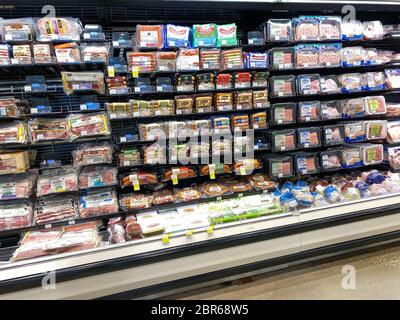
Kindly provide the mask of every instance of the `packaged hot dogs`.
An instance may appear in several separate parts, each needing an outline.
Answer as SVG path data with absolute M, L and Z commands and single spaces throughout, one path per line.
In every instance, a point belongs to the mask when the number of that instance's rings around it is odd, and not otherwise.
M 164 37 L 164 25 L 142 25 L 138 24 L 136 27 L 136 40 L 139 48 L 156 48 L 160 49 L 163 47 Z

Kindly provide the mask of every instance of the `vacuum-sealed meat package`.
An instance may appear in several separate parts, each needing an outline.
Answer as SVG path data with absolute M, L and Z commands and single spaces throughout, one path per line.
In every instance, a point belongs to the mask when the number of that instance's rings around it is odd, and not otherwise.
M 130 211 L 148 208 L 152 205 L 153 196 L 148 194 L 137 193 L 133 193 L 131 194 L 125 194 L 121 195 L 119 200 L 120 206 L 120 208 L 124 211 Z
M 37 179 L 37 174 L 31 172 L 25 173 L 27 174 L 13 175 L 0 177 L 0 200 L 23 199 L 28 199 L 33 193 L 36 185 Z
M 318 17 L 305 16 L 301 16 L 301 17 L 293 19 L 294 33 L 294 37 L 295 41 L 315 41 L 319 40 L 319 22 Z
M 136 27 L 136 41 L 139 48 L 156 48 L 160 49 L 163 48 L 164 38 L 164 25 L 142 25 L 138 24 Z
M 337 75 L 324 75 L 320 77 L 320 83 L 321 93 L 324 94 L 333 94 L 340 93 L 341 91 L 341 87 Z
M 30 167 L 29 156 L 27 151 L 13 151 L 15 152 L 0 153 L 0 175 L 11 174 L 22 173 L 27 171 Z
M 341 65 L 341 53 L 342 45 L 339 43 L 328 43 L 324 44 L 321 44 L 319 50 L 319 65 L 322 67 L 337 67 Z
M 289 42 L 293 40 L 293 38 L 292 21 L 289 19 L 270 19 L 267 23 L 267 40 L 270 42 Z
M 282 157 L 277 157 L 269 158 L 268 161 L 269 176 L 273 179 L 280 178 L 285 178 L 293 176 L 294 171 L 293 168 L 293 160 L 291 156 L 284 156 Z
M 42 141 L 61 140 L 69 140 L 70 134 L 69 136 L 68 123 L 67 119 L 63 118 L 33 118 L 29 123 L 31 139 L 33 143 Z
M 117 213 L 119 209 L 118 200 L 117 194 L 115 190 L 110 188 L 111 189 L 97 190 L 87 191 L 79 197 L 79 211 L 81 218 L 85 218 L 94 216 L 98 216 L 110 214 Z
M 0 204 L 0 231 L 15 229 L 27 227 L 32 224 L 32 210 L 33 210 L 31 202 L 21 202 L 19 203 L 8 203 Z
M 320 128 L 314 127 L 312 128 L 299 128 L 297 131 L 297 142 L 298 148 L 305 149 L 309 148 L 313 148 L 321 146 L 321 135 Z
M 73 151 L 74 166 L 79 167 L 89 165 L 107 163 L 112 163 L 113 148 L 110 144 L 106 143 L 85 143 L 78 145 L 77 150 Z
M 320 115 L 322 120 L 337 119 L 338 119 L 342 117 L 341 105 L 337 100 L 334 100 L 330 101 L 322 101 L 320 104 Z
M 324 126 L 322 130 L 323 134 L 324 145 L 326 146 L 339 145 L 344 144 L 345 139 L 344 132 L 344 126 L 342 125 L 331 125 L 327 126 Z
M 295 53 L 295 52 L 293 47 L 276 47 L 278 48 L 273 48 L 269 50 L 270 64 L 271 68 L 274 69 L 291 69 L 294 67 Z
M 36 40 L 43 42 L 47 42 L 56 40 L 69 41 L 79 41 L 83 29 L 80 20 L 75 18 L 67 17 L 46 17 L 40 18 L 35 18 L 34 20 L 35 24 Z
M 388 121 L 387 130 L 387 134 L 386 141 L 390 144 L 399 143 L 400 141 L 400 121 Z
M 286 124 L 295 123 L 297 118 L 296 116 L 297 112 L 297 107 L 296 103 L 288 102 L 290 103 L 283 103 L 273 104 L 271 107 L 271 120 L 273 125 L 279 125 Z
M 28 138 L 27 129 L 26 123 L 19 121 L 14 121 L 12 122 L 0 124 L 0 144 L 11 144 L 9 143 L 18 144 L 25 144 L 28 142 Z
M 307 74 L 303 75 L 299 75 L 297 78 L 297 89 L 299 94 L 302 95 L 316 95 L 320 93 L 321 92 L 320 79 L 320 78 L 319 74 Z
M 317 44 L 302 44 L 295 46 L 295 62 L 296 68 L 316 68 L 320 67 L 319 54 L 320 50 L 320 46 Z
M 322 16 L 320 17 L 319 18 L 319 40 L 323 41 L 326 40 L 340 40 L 341 38 L 341 17 L 339 16 Z
M 302 101 L 304 102 L 299 102 L 298 107 L 298 118 L 299 122 L 305 122 L 316 121 L 320 120 L 320 102 L 318 101 Z
M 110 135 L 110 130 L 109 121 L 105 112 L 100 113 L 71 114 L 68 118 L 68 125 L 71 139 L 76 139 L 89 136 L 106 135 Z
M 66 194 L 68 195 L 51 195 L 45 198 L 41 198 L 36 204 L 34 216 L 34 220 L 35 224 L 46 224 L 54 222 L 69 220 L 74 219 L 78 217 L 78 203 L 76 195 Z
M 321 168 L 324 170 L 328 170 L 341 168 L 341 164 L 342 160 L 341 158 L 342 154 L 340 150 L 341 149 L 334 150 L 336 149 L 329 149 L 331 150 L 324 151 L 320 153 L 321 164 Z
M 294 157 L 294 165 L 296 172 L 298 175 L 311 174 L 315 173 L 319 171 L 319 161 L 318 157 L 316 153 L 297 153 Z
M 88 166 L 84 167 L 80 170 L 78 180 L 79 178 L 79 189 L 86 189 L 91 188 L 117 185 L 118 181 L 117 180 L 117 175 L 118 171 L 116 167 L 109 166 L 105 165 L 97 165 L 95 166 Z
M 270 81 L 271 83 L 271 89 L 270 87 L 271 92 L 270 92 L 272 97 L 286 97 L 295 96 L 296 94 L 296 80 L 295 76 L 289 75 L 287 76 L 273 76 Z
M 273 131 L 271 135 L 271 139 L 272 149 L 276 151 L 288 151 L 296 149 L 296 131 L 294 130 L 286 130 L 282 131 Z
M 60 193 L 78 190 L 78 177 L 77 170 L 71 167 L 61 167 L 63 168 L 52 169 L 44 171 L 39 175 L 37 182 L 37 191 L 36 189 L 37 196 L 43 196 L 51 194 Z

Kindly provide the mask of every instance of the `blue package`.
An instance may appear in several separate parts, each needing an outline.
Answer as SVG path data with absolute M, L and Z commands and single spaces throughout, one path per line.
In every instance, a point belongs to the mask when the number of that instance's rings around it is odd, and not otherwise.
M 189 48 L 190 46 L 190 32 L 191 28 L 183 26 L 179 26 L 170 24 L 167 24 L 164 30 L 165 30 L 165 47 L 170 48 Z
M 352 20 L 348 21 L 342 21 L 341 27 L 342 39 L 342 40 L 346 41 L 353 40 L 362 40 L 363 38 L 363 28 L 362 23 L 358 20 Z
M 280 200 L 281 206 L 285 208 L 293 208 L 298 207 L 298 202 L 294 196 L 292 192 L 288 191 L 282 194 L 279 200 Z
M 245 55 L 246 62 L 246 66 L 247 68 L 256 69 L 261 69 L 268 68 L 268 54 L 266 53 L 250 52 Z
M 369 184 L 380 184 L 386 180 L 386 178 L 382 173 L 378 172 L 373 172 L 367 176 L 366 183 Z
M 291 191 L 294 187 L 294 186 L 291 182 L 287 181 L 282 185 L 281 189 L 283 192 L 287 191 Z
M 367 193 L 369 185 L 363 182 L 357 182 L 355 186 L 355 188 L 356 188 L 360 191 L 361 197 L 364 197 Z

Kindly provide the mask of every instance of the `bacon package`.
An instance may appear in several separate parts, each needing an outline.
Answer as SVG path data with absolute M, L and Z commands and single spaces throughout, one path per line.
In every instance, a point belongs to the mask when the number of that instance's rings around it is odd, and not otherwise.
M 76 169 L 69 167 L 63 167 L 61 168 L 53 169 L 44 171 L 39 175 L 37 183 L 37 196 L 43 196 L 51 194 L 60 193 L 78 190 L 78 177 Z
M 109 122 L 106 113 L 102 112 L 98 113 L 94 113 L 74 114 L 69 115 L 68 120 L 68 125 L 71 139 L 76 139 L 89 136 L 106 135 L 110 135 L 110 131 Z
M 70 95 L 76 91 L 80 92 L 81 91 L 93 91 L 99 94 L 105 94 L 105 87 L 104 76 L 103 72 L 97 71 L 93 71 L 91 72 L 61 72 L 63 84 L 64 92 L 68 95 Z
M 15 229 L 27 227 L 32 224 L 32 204 L 28 202 L 22 202 L 20 203 L 8 203 L 0 204 L 0 231 Z
M 69 140 L 70 134 L 69 136 L 68 124 L 67 119 L 63 118 L 33 118 L 29 123 L 30 133 L 32 142 L 36 143 L 41 141 L 60 140 Z
M 0 65 L 4 66 L 5 65 L 10 65 L 11 61 L 11 50 L 10 45 L 6 44 L 0 44 Z
M 74 195 L 52 195 L 40 199 L 36 204 L 35 210 L 34 217 L 35 224 L 46 224 L 58 221 L 64 221 L 74 219 L 78 217 L 78 208 L 77 197 Z
M 25 123 L 23 122 L 17 121 L 13 121 L 13 122 L 2 124 L 0 126 L 0 144 L 8 144 L 12 143 L 21 144 L 26 144 L 28 141 L 27 127 Z
M 118 200 L 117 194 L 115 190 L 110 188 L 111 189 L 93 190 L 86 191 L 83 195 L 79 197 L 79 213 L 81 218 L 85 218 L 94 216 L 98 216 L 110 214 L 117 213 L 119 209 Z
M 117 173 L 118 171 L 116 167 L 101 165 L 95 166 L 87 166 L 82 168 L 79 174 L 79 189 L 86 189 L 91 188 L 117 185 Z
M 80 48 L 78 44 L 74 42 L 69 42 L 71 43 L 66 43 L 55 45 L 54 50 L 55 48 L 55 53 L 57 61 L 57 62 L 62 63 L 80 63 L 82 59 L 81 57 L 81 53 Z
M 78 167 L 95 164 L 111 163 L 113 155 L 113 148 L 110 144 L 106 143 L 85 143 L 79 145 L 75 151 L 73 151 L 74 166 Z
M 19 173 L 26 172 L 29 168 L 29 156 L 27 151 L 14 151 L 16 152 L 0 153 L 0 175 Z
M 4 176 L 0 178 L 0 200 L 23 199 L 28 199 L 32 195 L 34 191 L 34 187 L 36 186 L 37 176 L 34 172 L 26 173 L 27 174 L 18 175 Z
M 143 48 L 156 48 L 160 49 L 163 48 L 164 36 L 164 25 L 140 25 L 139 23 L 136 27 L 136 40 L 138 47 Z
M 47 42 L 55 40 L 64 40 L 79 41 L 83 29 L 80 21 L 77 19 L 69 17 L 44 17 L 42 18 L 35 18 L 34 20 L 35 24 L 36 38 L 39 41 L 43 42 Z

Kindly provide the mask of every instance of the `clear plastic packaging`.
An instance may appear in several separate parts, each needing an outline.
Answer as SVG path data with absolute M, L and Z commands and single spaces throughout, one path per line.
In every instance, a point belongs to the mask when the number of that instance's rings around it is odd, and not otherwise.
M 320 67 L 319 60 L 319 54 L 320 48 L 319 44 L 302 44 L 295 46 L 295 64 L 296 68 L 316 68 Z
M 186 48 L 190 47 L 190 28 L 185 26 L 181 26 L 169 24 L 168 23 L 165 27 L 165 47 L 170 48 L 182 48 L 180 47 Z
M 263 129 L 267 128 L 268 123 L 267 122 L 267 113 L 265 112 L 256 112 L 258 113 L 251 114 L 250 117 L 251 123 L 251 127 L 254 129 Z
M 180 48 L 178 54 L 176 65 L 176 69 L 179 71 L 196 71 L 200 69 L 199 50 L 200 49 L 192 49 Z
M 342 153 L 340 149 L 334 150 L 336 149 L 329 149 L 331 150 L 324 151 L 320 153 L 321 167 L 322 170 L 328 170 L 337 169 L 341 168 L 342 164 Z
M 117 177 L 118 171 L 116 167 L 101 165 L 95 166 L 89 166 L 83 167 L 79 173 L 79 189 L 86 189 L 90 188 L 110 186 L 117 185 Z
M 231 92 L 228 92 L 224 93 L 217 93 L 215 96 L 215 110 L 218 111 L 226 111 L 233 110 L 233 106 L 234 102 L 233 97 L 233 93 Z
M 250 53 L 244 54 L 244 56 L 246 63 L 246 67 L 250 69 L 267 69 L 268 67 L 268 53 L 250 52 Z
M 268 82 L 269 72 L 260 72 L 258 71 L 253 73 L 252 86 L 254 88 L 258 88 L 262 87 L 264 88 L 268 87 Z
M 298 148 L 303 149 L 319 147 L 321 146 L 321 132 L 320 128 L 316 127 L 312 127 L 314 128 L 301 128 L 297 129 L 297 142 Z
M 236 24 L 232 23 L 231 24 L 221 25 L 217 25 L 217 45 L 218 47 L 222 47 L 237 46 L 238 42 L 237 40 L 237 36 L 236 31 L 237 33 L 237 28 Z
M 125 174 L 120 177 L 120 184 L 122 188 L 128 187 L 132 187 L 133 186 L 136 190 L 135 186 L 154 184 L 158 183 L 158 178 L 156 174 L 154 172 L 145 170 L 136 170 L 132 171 Z
M 34 18 L 36 36 L 36 40 L 41 42 L 58 41 L 80 41 L 80 36 L 83 30 L 80 20 L 75 18 L 67 17 L 44 17 L 42 18 Z
M 212 47 L 210 48 L 216 47 L 217 43 L 217 28 L 216 24 L 203 24 L 201 25 L 193 25 L 192 34 L 193 32 L 193 45 L 195 48 L 198 47 Z
M 338 79 L 341 86 L 341 88 L 342 92 L 346 93 L 353 92 L 357 92 L 362 90 L 362 75 L 359 73 L 347 73 L 349 74 L 345 74 L 339 75 Z
M 113 32 L 112 35 L 112 42 L 113 48 L 132 48 L 133 45 L 132 38 L 128 32 Z
M 340 93 L 341 89 L 337 75 L 328 75 L 324 76 L 320 76 L 320 83 L 321 93 L 324 94 L 333 94 Z
M 175 109 L 176 114 L 192 114 L 194 111 L 194 100 L 193 96 L 175 96 Z
M 13 45 L 12 47 L 13 57 L 11 60 L 12 65 L 13 64 L 32 64 L 33 62 L 33 56 L 32 52 L 31 45 Z
M 365 56 L 364 65 L 375 65 L 382 64 L 384 60 L 387 60 L 384 57 L 384 55 L 378 56 L 378 50 L 374 48 L 365 48 Z M 390 61 L 386 61 L 385 63 L 389 62 Z
M 167 71 L 172 72 L 176 70 L 176 68 L 177 52 L 173 51 L 160 51 L 156 53 L 157 62 L 156 60 L 157 71 Z
M 269 107 L 270 104 L 268 100 L 268 90 L 253 90 L 252 93 L 253 108 L 265 108 Z
M 271 107 L 271 120 L 273 125 L 278 125 L 296 123 L 297 115 L 297 107 L 296 103 L 290 102 L 288 103 L 281 103 L 273 104 Z
M 21 173 L 26 172 L 29 168 L 30 163 L 29 160 L 29 156 L 27 151 L 13 151 L 15 152 L 0 153 L 0 175 Z
M 151 141 L 159 139 L 166 139 L 167 135 L 162 124 L 158 123 L 150 123 L 148 124 L 139 124 L 139 131 L 140 139 L 146 141 Z
M 215 49 L 209 48 L 211 49 L 206 49 L 202 48 L 201 50 L 200 48 L 200 69 L 205 70 L 219 70 L 220 68 L 221 54 L 221 50 L 219 49 Z
M 107 64 L 109 59 L 109 54 L 110 48 L 108 43 L 82 43 L 81 46 L 81 51 L 83 59 L 84 62 L 101 63 Z
M 343 67 L 361 66 L 362 65 L 366 63 L 367 59 L 367 55 L 366 51 L 363 47 L 357 46 L 353 47 L 345 47 L 341 49 L 341 62 Z
M 301 17 L 293 19 L 294 31 L 294 37 L 295 41 L 315 41 L 319 40 L 319 21 L 318 17 L 310 16 L 301 16 Z
M 135 193 L 130 193 L 132 194 L 127 194 L 121 195 L 119 200 L 120 208 L 124 211 L 131 211 L 143 209 L 151 207 L 153 199 L 153 196 L 149 194 Z
M 363 122 L 346 122 L 348 123 L 344 123 L 345 131 L 345 142 L 348 143 L 362 142 L 366 139 L 366 135 L 364 126 Z
M 356 98 L 352 99 L 342 100 L 340 102 L 342 114 L 342 117 L 347 118 L 360 117 L 365 115 L 365 104 L 363 98 Z
M 267 23 L 267 40 L 270 42 L 288 42 L 293 41 L 293 37 L 292 22 L 290 19 L 270 19 Z
M 331 125 L 329 126 L 325 126 L 322 128 L 324 145 L 327 146 L 337 145 L 341 145 L 344 144 L 345 140 L 344 127 L 343 125 Z
M 342 21 L 341 25 L 341 29 L 342 37 L 341 35 L 342 40 L 346 41 L 349 40 L 362 40 L 363 38 L 363 28 L 362 23 L 358 20 L 351 20 L 347 21 Z
M 265 43 L 263 32 L 259 31 L 251 31 L 247 32 L 247 41 L 248 45 L 264 45 Z
M 350 168 L 357 167 L 362 165 L 362 155 L 361 148 L 359 147 L 354 147 L 352 148 L 347 148 L 342 151 L 342 164 L 343 168 Z
M 384 159 L 384 154 L 383 145 L 379 144 L 370 144 L 361 147 L 363 163 L 365 165 L 370 165 L 375 164 L 382 163 Z
M 138 24 L 136 27 L 136 42 L 139 48 L 156 48 L 160 49 L 163 48 L 164 42 L 164 25 L 142 25 Z
M 297 89 L 299 94 L 302 95 L 315 95 L 320 94 L 321 90 L 320 83 L 320 78 L 319 74 L 307 74 L 303 75 L 299 75 L 297 78 Z
M 333 100 L 331 101 L 322 101 L 320 105 L 320 112 L 321 120 L 338 119 L 342 117 L 341 105 L 339 101 Z
M 387 134 L 386 141 L 390 144 L 399 143 L 400 141 L 400 121 L 388 121 L 387 130 Z
M 197 173 L 194 167 L 188 166 L 181 166 L 179 167 L 174 167 L 167 169 L 164 170 L 162 176 L 162 181 L 172 181 L 176 179 L 177 181 L 179 180 L 192 178 L 197 176 Z M 177 159 L 180 159 L 179 155 L 178 155 Z
M 273 48 L 269 50 L 270 61 L 270 65 L 272 69 L 290 69 L 294 68 L 295 55 L 295 51 L 293 47 L 276 47 L 278 48 Z
M 319 50 L 319 65 L 322 67 L 337 67 L 341 65 L 341 53 L 342 45 L 339 43 L 328 43 L 324 44 L 321 44 Z
M 3 41 L 8 42 L 21 42 L 32 41 L 34 37 L 33 36 L 34 31 L 33 28 L 33 18 L 20 18 L 18 19 L 2 19 L 0 22 L 0 30 L 2 30 Z
M 133 113 L 131 105 L 129 102 L 111 102 L 109 103 L 105 103 L 105 108 L 106 106 L 107 113 L 110 119 L 124 119 L 133 117 Z
M 0 124 L 0 144 L 27 144 L 28 140 L 28 132 L 27 127 L 25 123 L 20 121 L 12 121 L 12 122 Z
M 24 199 L 28 199 L 33 193 L 36 185 L 37 179 L 37 174 L 32 172 L 28 172 L 28 173 L 20 175 L 14 176 L 4 176 L 0 178 L 0 200 Z
M 224 117 L 220 116 L 222 117 L 215 117 L 212 119 L 212 123 L 214 131 L 217 135 L 217 133 L 226 132 L 230 130 L 230 118 L 228 117 Z M 247 125 L 248 123 L 248 117 L 247 119 Z
M 138 165 L 142 164 L 142 157 L 141 153 L 139 149 L 135 147 L 130 147 L 122 149 L 117 155 L 117 159 L 118 165 L 120 167 L 125 167 Z
M 388 148 L 388 158 L 390 166 L 392 169 L 396 170 L 400 169 L 400 147 L 390 147 L 392 148 Z
M 24 106 L 20 103 L 24 101 L 15 99 L 14 97 L 3 97 L 1 98 L 0 99 L 0 118 L 18 118 L 26 112 L 28 110 L 24 110 Z
M 221 140 L 216 140 L 212 141 L 211 151 L 213 156 L 230 155 L 231 155 L 232 151 L 232 143 L 231 139 L 219 139 Z
M 252 99 L 253 95 L 251 91 L 244 91 L 240 92 L 236 92 L 235 95 L 235 110 L 248 110 L 253 108 L 253 103 Z
M 33 47 L 33 55 L 34 63 L 39 64 L 43 63 L 48 64 L 46 63 L 51 63 L 55 60 L 54 59 L 52 51 L 50 44 L 35 44 L 31 47 Z
M 27 227 L 31 226 L 32 216 L 32 210 L 33 212 L 32 204 L 28 202 L 23 202 L 19 203 L 5 203 L 0 205 L 0 231 L 9 230 Z
M 234 87 L 237 88 L 250 88 L 251 86 L 251 73 L 249 72 L 238 72 L 234 74 Z
M 102 26 L 97 24 L 86 24 L 84 27 L 84 31 L 82 34 L 82 38 L 85 40 L 94 40 L 96 41 L 105 40 L 105 35 L 103 31 Z
M 233 88 L 233 75 L 229 73 L 219 73 L 216 78 L 216 89 L 220 90 L 231 89 Z
M 39 175 L 37 183 L 37 191 L 36 189 L 37 196 L 43 196 L 51 194 L 67 192 L 74 191 L 78 190 L 78 175 L 77 170 L 72 167 L 64 167 L 60 168 L 47 170 L 43 172 Z
M 103 190 L 94 190 L 86 191 L 83 195 L 79 197 L 79 212 L 81 218 L 86 218 L 96 216 L 106 215 L 116 213 L 119 211 L 118 199 L 117 194 L 115 190 L 111 188 Z
M 172 189 L 163 189 L 161 190 L 160 190 L 153 192 L 153 198 L 152 205 L 156 206 L 166 204 L 172 203 L 176 202 L 176 197 Z
M 146 164 L 160 164 L 165 163 L 166 159 L 166 149 L 165 147 L 161 147 L 157 145 L 150 145 L 143 148 L 143 163 Z M 138 155 L 133 154 L 133 158 L 134 157 Z M 171 159 L 172 161 L 172 155 L 170 155 Z M 177 158 L 178 157 L 175 157 L 175 162 Z M 172 146 L 171 149 L 173 150 Z
M 0 44 L 0 65 L 4 66 L 6 65 L 10 65 L 11 63 L 11 47 L 7 44 Z
M 35 118 L 29 121 L 30 136 L 33 143 L 42 141 L 61 140 L 68 141 L 70 137 L 68 129 L 68 124 L 67 119 L 63 118 Z
M 81 91 L 94 91 L 100 94 L 105 94 L 105 89 L 104 76 L 103 72 L 95 71 L 90 72 L 61 72 L 64 90 L 67 95 L 70 95 L 76 91 L 80 92 Z
M 233 166 L 233 172 L 237 175 L 243 176 L 244 175 L 246 176 L 251 174 L 255 171 L 254 170 L 262 168 L 262 162 L 258 159 L 251 158 L 247 158 L 239 161 L 235 161 L 234 165 Z
M 194 75 L 190 74 L 182 74 L 178 76 L 176 80 L 176 90 L 180 92 L 191 92 L 195 90 L 195 79 Z
M 288 156 L 283 156 L 285 157 L 279 157 L 269 158 L 268 161 L 269 175 L 272 179 L 281 178 L 285 178 L 293 176 L 293 162 L 292 157 Z
M 295 76 L 289 75 L 285 76 L 275 76 L 271 77 L 270 81 L 271 83 L 271 96 L 274 97 L 288 97 L 295 96 L 296 94 L 296 83 L 295 85 L 296 80 Z
M 369 115 L 386 114 L 387 111 L 385 97 L 383 96 L 370 96 L 364 98 L 365 106 L 365 113 Z
M 83 137 L 89 136 L 106 135 L 110 135 L 110 130 L 109 121 L 105 112 L 101 112 L 99 113 L 71 114 L 68 118 L 68 126 L 70 134 L 71 139 L 77 139 Z
M 36 204 L 34 218 L 35 224 L 41 225 L 61 221 L 65 221 L 74 219 L 78 217 L 78 208 L 77 197 L 74 195 L 52 195 L 45 198 L 40 199 Z
M 384 36 L 384 32 L 382 22 L 378 20 L 374 21 L 366 21 L 362 23 L 363 29 L 364 39 L 368 40 L 375 39 L 382 39 Z
M 235 131 L 244 131 L 249 129 L 250 127 L 249 115 L 234 115 L 231 120 L 232 124 L 232 129 Z
M 157 64 L 156 53 L 154 52 L 129 52 L 128 51 L 127 56 L 128 67 L 131 72 L 146 73 L 153 72 L 157 70 Z
M 362 74 L 363 79 L 362 80 L 363 86 L 363 90 L 371 91 L 376 90 L 383 90 L 386 88 L 385 83 L 386 82 L 385 77 L 383 72 L 369 72 Z
M 224 70 L 231 70 L 242 69 L 244 68 L 243 57 L 243 53 L 241 48 L 235 48 L 233 49 L 222 50 L 221 53 L 221 68 Z
M 385 139 L 387 135 L 387 128 L 388 122 L 385 120 L 375 120 L 373 121 L 365 121 L 364 124 L 364 130 L 366 135 L 366 139 L 369 140 L 374 140 Z
M 195 109 L 196 113 L 212 112 L 214 108 L 213 107 L 213 96 L 214 95 L 206 93 L 208 94 L 199 94 L 195 96 Z
M 318 157 L 316 153 L 296 153 L 294 157 L 294 165 L 297 175 L 311 174 L 315 173 L 319 171 L 319 161 Z
M 320 120 L 320 102 L 318 101 L 304 101 L 298 103 L 298 118 L 299 122 L 303 122 L 318 121 Z
M 395 117 L 400 116 L 400 104 L 396 103 L 387 103 L 386 106 L 387 111 L 386 114 L 387 117 Z
M 295 150 L 296 148 L 296 131 L 294 130 L 285 130 L 283 131 L 273 131 L 271 134 L 271 141 L 272 149 L 276 151 L 286 151 Z
M 323 41 L 326 40 L 340 40 L 341 38 L 341 17 L 339 16 L 322 16 L 320 17 L 319 18 L 319 40 Z
M 56 58 L 58 63 L 79 63 L 82 61 L 80 47 L 77 43 L 73 42 L 68 42 L 70 43 L 65 43 L 56 45 L 54 46 Z
M 79 167 L 83 166 L 96 164 L 111 163 L 113 159 L 113 148 L 110 144 L 106 143 L 86 143 L 82 144 L 79 144 L 76 150 L 72 153 L 74 161 L 74 167 Z
M 400 88 L 400 69 L 385 69 L 386 81 L 387 86 L 391 89 L 395 89 Z

